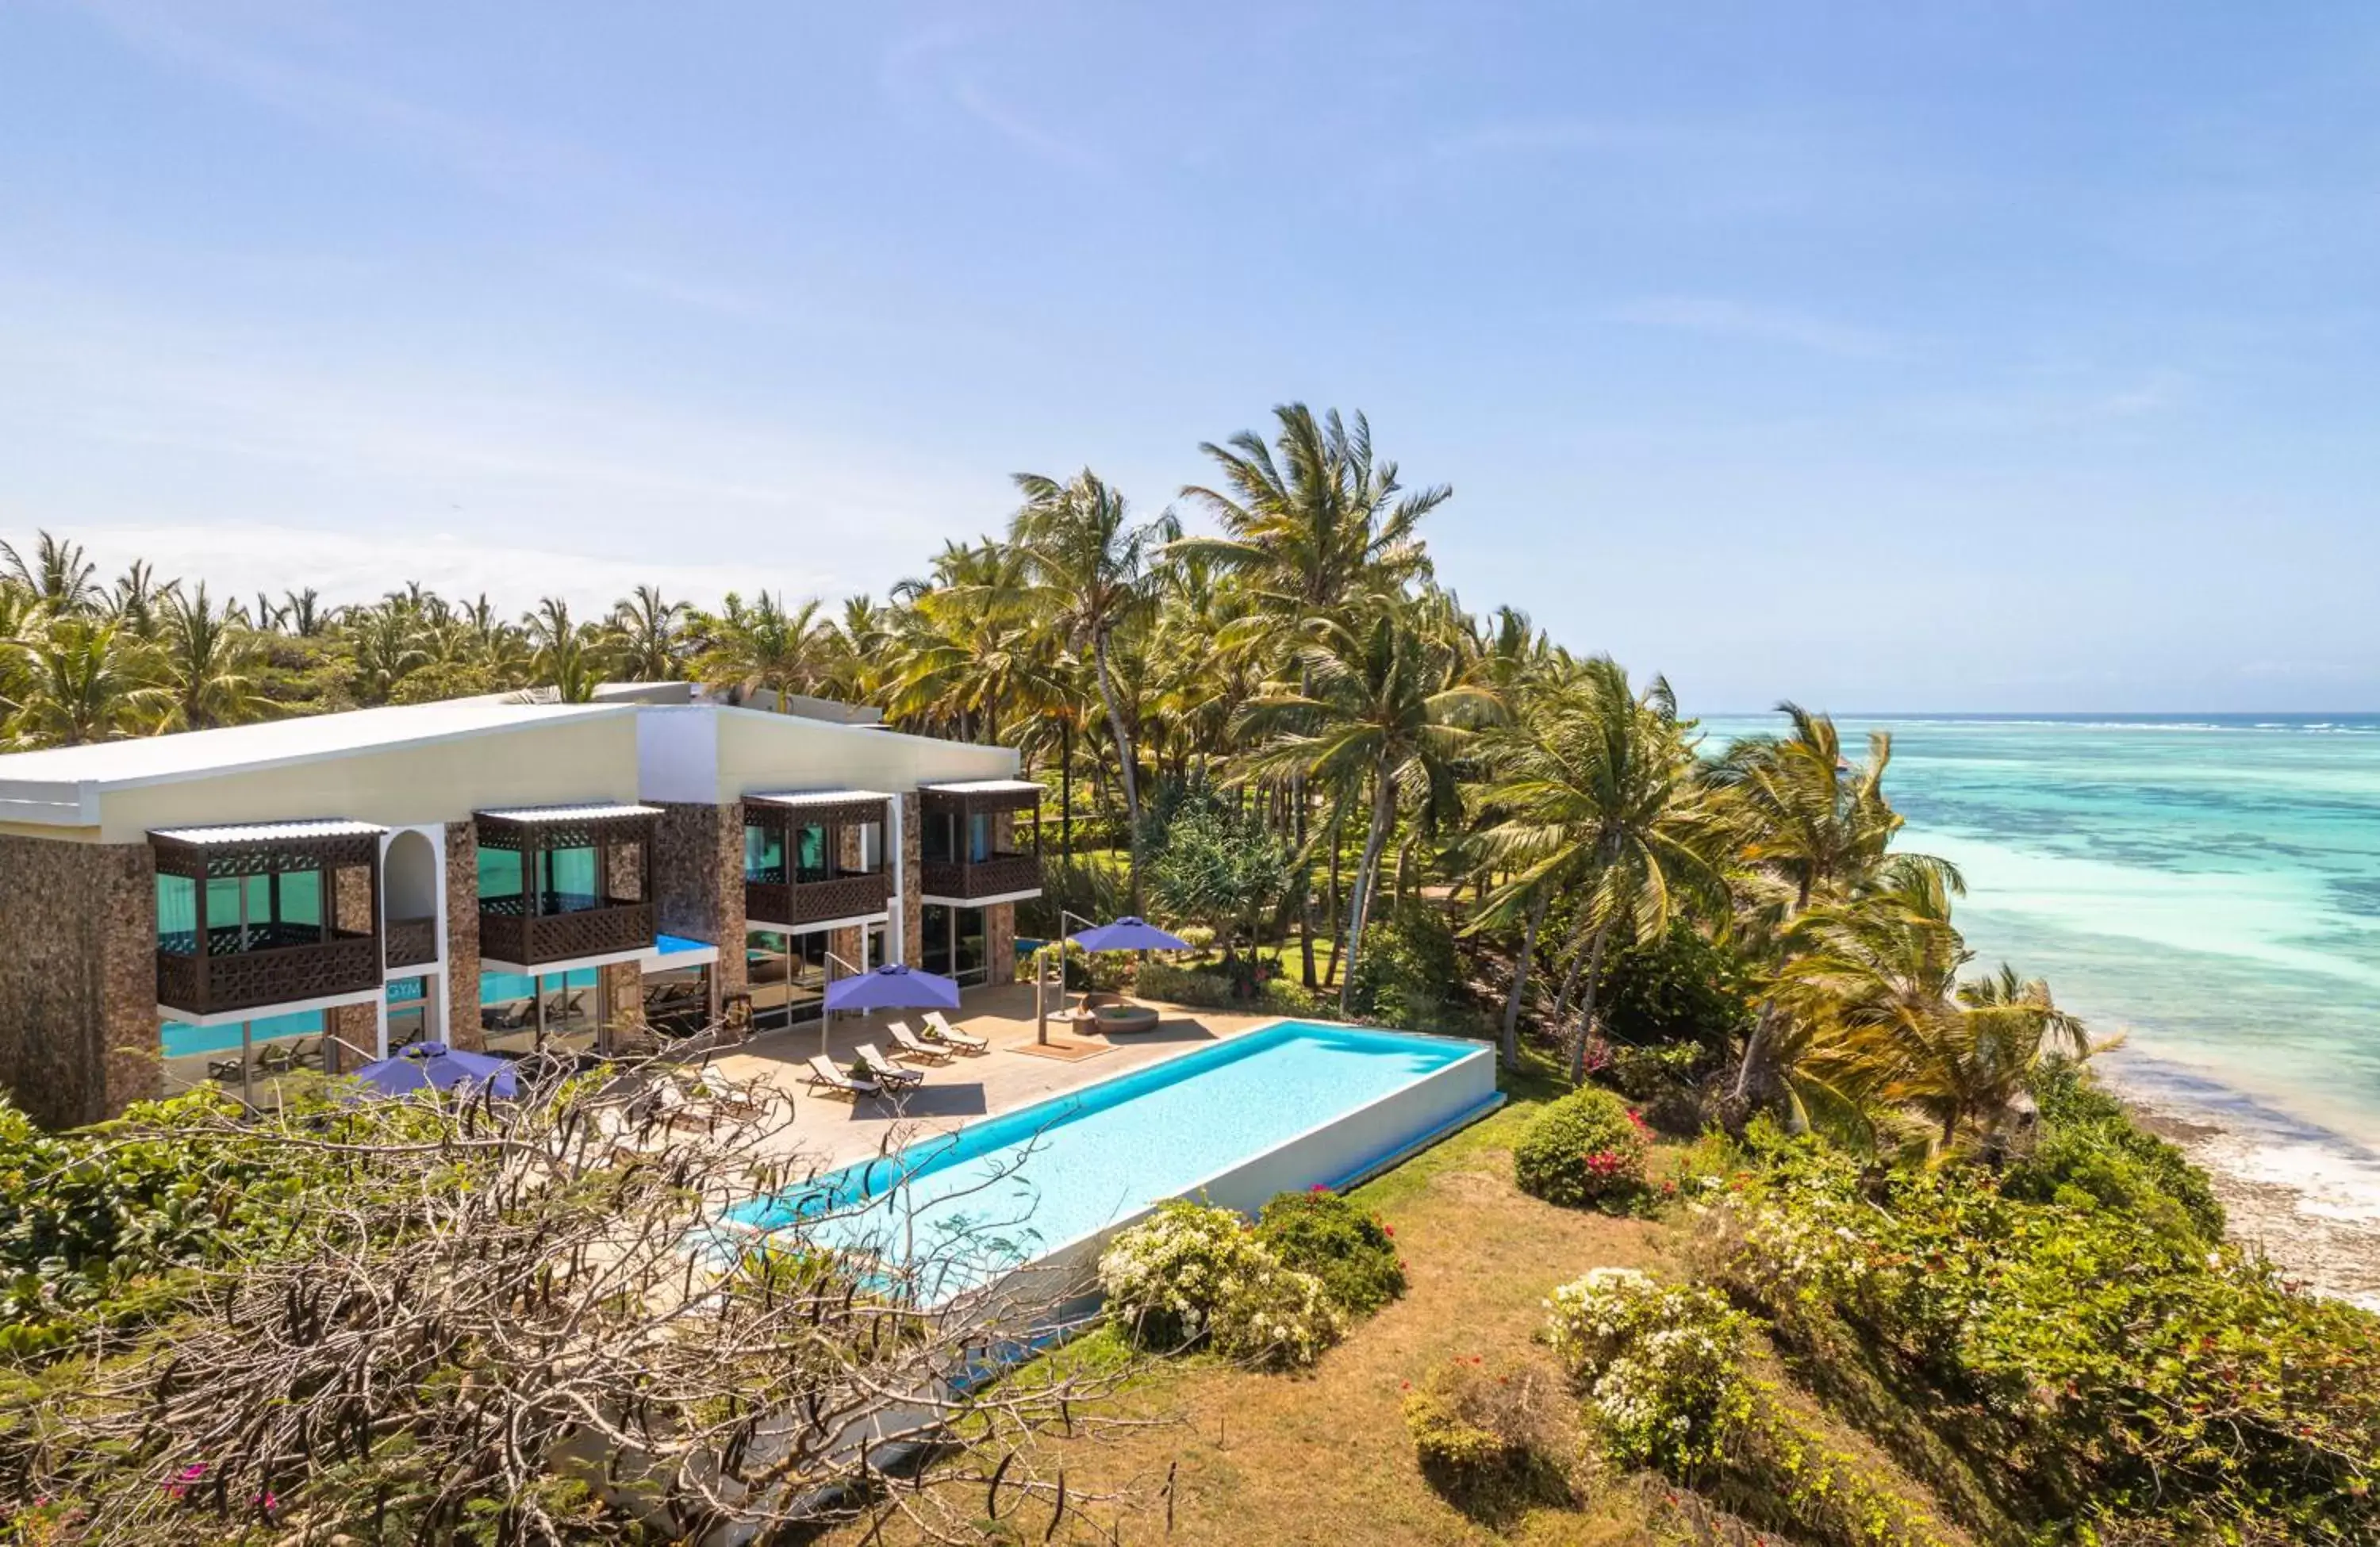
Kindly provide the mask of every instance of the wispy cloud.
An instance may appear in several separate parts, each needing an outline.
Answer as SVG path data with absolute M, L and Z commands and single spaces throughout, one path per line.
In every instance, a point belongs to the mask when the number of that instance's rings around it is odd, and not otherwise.
M 1718 337 L 1792 347 L 1846 359 L 1882 359 L 1901 352 L 1902 340 L 1886 332 L 1795 310 L 1709 297 L 1669 297 L 1642 299 L 1609 311 L 1608 320 L 1628 325 L 1684 331 Z
M 979 22 L 970 25 L 946 24 L 917 30 L 899 39 L 884 53 L 879 78 L 894 106 L 916 116 L 943 104 L 954 106 L 974 123 L 1038 160 L 1077 174 L 1101 174 L 1113 169 L 1108 155 L 1037 122 L 993 90 L 978 51 L 994 33 Z

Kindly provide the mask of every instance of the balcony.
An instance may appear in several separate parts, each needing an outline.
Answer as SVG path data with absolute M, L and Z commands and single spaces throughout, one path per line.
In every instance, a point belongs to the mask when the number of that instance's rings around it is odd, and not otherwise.
M 156 993 L 159 1005 L 182 1016 L 211 1017 L 379 992 L 383 973 L 379 900 L 381 827 L 334 818 L 160 830 L 148 834 L 157 878 Z
M 391 968 L 434 966 L 438 957 L 435 918 L 386 920 L 383 929 L 386 966 Z
M 630 898 L 572 899 L 583 905 L 554 911 L 531 913 L 521 897 L 483 899 L 479 918 L 481 959 L 517 968 L 530 968 L 586 957 L 636 952 L 650 948 L 656 940 L 656 912 L 653 904 Z
M 925 860 L 921 895 L 929 900 L 968 903 L 988 899 L 1038 894 L 1043 885 L 1039 859 L 1032 854 L 996 852 L 975 861 Z
M 747 877 L 745 884 L 747 919 L 757 927 L 799 928 L 831 921 L 880 915 L 887 910 L 891 889 L 889 873 L 880 871 L 847 871 L 818 879 L 788 883 L 761 876 Z
M 164 938 L 156 954 L 156 989 L 159 1005 L 193 1017 L 295 1003 L 378 988 L 382 978 L 380 941 L 370 933 L 323 929 L 282 923 L 209 930 L 206 955 L 198 955 L 189 933 Z

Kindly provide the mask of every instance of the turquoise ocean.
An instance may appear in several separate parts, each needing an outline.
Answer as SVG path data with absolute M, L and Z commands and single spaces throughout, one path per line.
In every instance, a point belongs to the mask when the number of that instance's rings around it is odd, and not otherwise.
M 2059 1003 L 2086 1016 L 2095 1036 L 2125 1035 L 2102 1064 L 2110 1080 L 2154 1107 L 2223 1126 L 2249 1178 L 2299 1189 L 2303 1210 L 2346 1220 L 2380 1221 L 2380 715 L 1837 716 L 1853 756 L 1872 727 L 1894 738 L 1887 791 L 1908 821 L 1900 845 L 1955 861 L 1969 885 L 1957 915 L 1981 970 L 2005 960 L 2050 982 Z M 1704 717 L 1706 749 L 1742 735 L 1781 731 L 1780 715 Z

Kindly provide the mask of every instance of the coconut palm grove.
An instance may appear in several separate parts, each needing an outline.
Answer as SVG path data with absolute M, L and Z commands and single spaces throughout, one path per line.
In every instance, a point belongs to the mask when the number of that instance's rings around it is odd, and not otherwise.
M 1978 961 L 1959 932 L 1960 871 L 1900 842 L 1888 736 L 1848 746 L 1825 713 L 1780 703 L 1772 734 L 1718 744 L 1658 673 L 1438 583 L 1429 542 L 1453 487 L 1403 471 L 1361 414 L 1293 405 L 1201 447 L 1204 482 L 1126 492 L 1089 469 L 1017 475 L 1014 501 L 881 596 L 678 598 L 644 585 L 598 616 L 552 596 L 525 613 L 405 584 L 374 598 L 320 594 L 294 554 L 285 590 L 242 596 L 140 564 L 107 578 L 65 531 L 20 530 L 0 551 L 0 737 L 12 753 L 487 694 L 577 704 L 610 683 L 691 681 L 719 701 L 792 713 L 808 698 L 875 709 L 897 730 L 1016 749 L 1046 886 L 1019 908 L 1018 977 L 1127 994 L 1187 1018 L 1355 1022 L 1490 1049 L 1504 1104 L 1349 1187 L 1284 1193 L 1251 1216 L 1190 1195 L 1122 1231 L 1097 1261 L 1095 1309 L 1029 1347 L 890 1285 L 882 1271 L 800 1225 L 723 1260 L 691 1243 L 734 1203 L 817 1176 L 785 1126 L 826 1098 L 747 1090 L 697 1061 L 595 1060 L 492 1095 L 358 1102 L 331 1079 L 267 1117 L 205 1089 L 62 1133 L 0 1112 L 0 1539 L 22 1544 L 783 1541 L 2092 1543 L 2118 1547 L 2380 1541 L 2380 1317 L 2306 1290 L 2228 1230 L 2211 1185 L 2094 1078 L 2099 1038 L 2021 962 Z M 1080 922 L 1131 915 L 1172 932 L 1184 949 L 1088 956 L 1056 944 Z M 851 1435 L 892 1411 L 904 1443 L 873 1450 Z

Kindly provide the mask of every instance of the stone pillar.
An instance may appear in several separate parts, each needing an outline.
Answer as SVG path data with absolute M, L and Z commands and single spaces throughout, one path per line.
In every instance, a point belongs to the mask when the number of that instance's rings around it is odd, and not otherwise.
M 641 1028 L 644 1024 L 642 992 L 642 967 L 638 961 L 608 964 L 599 969 L 608 1011 L 607 1027 L 615 1032 Z
M 917 791 L 909 791 L 900 795 L 902 838 L 898 878 L 902 913 L 902 957 L 910 967 L 923 967 L 922 876 L 922 802 Z
M 721 993 L 742 993 L 747 985 L 744 951 L 747 926 L 743 885 L 743 824 L 740 806 L 694 803 L 664 804 L 654 839 L 653 892 L 662 931 L 717 944 L 721 954 L 714 974 Z
M 485 1046 L 480 1017 L 480 968 L 476 825 L 468 820 L 444 825 L 446 937 L 445 941 L 446 1039 L 452 1047 L 478 1051 Z
M 371 871 L 367 866 L 353 865 L 337 868 L 332 874 L 333 910 L 330 921 L 334 929 L 343 932 L 370 932 L 372 927 Z
M 1016 977 L 1016 945 L 1015 904 L 1002 903 L 984 908 L 989 983 L 995 986 L 1013 983 Z
M 610 846 L 608 874 L 605 879 L 608 888 L 607 896 L 627 900 L 644 901 L 647 895 L 643 888 L 643 867 L 640 848 L 632 843 L 622 843 Z
M 155 985 L 155 881 L 149 844 L 104 845 L 0 834 L 0 1085 L 35 1122 L 57 1128 L 96 1121 L 161 1094 L 164 1083 Z
M 326 1051 L 324 1068 L 329 1073 L 349 1072 L 378 1056 L 379 1021 L 378 1006 L 370 1003 L 333 1005 L 325 1014 L 326 1031 L 338 1041 Z

